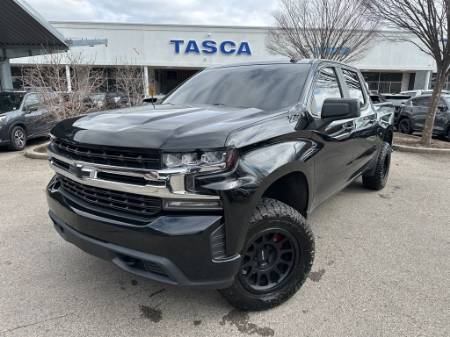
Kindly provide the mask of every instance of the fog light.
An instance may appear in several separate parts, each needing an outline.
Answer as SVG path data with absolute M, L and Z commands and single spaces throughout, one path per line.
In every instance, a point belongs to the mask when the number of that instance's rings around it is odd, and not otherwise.
M 164 200 L 163 205 L 164 210 L 222 210 L 222 205 L 220 200 Z

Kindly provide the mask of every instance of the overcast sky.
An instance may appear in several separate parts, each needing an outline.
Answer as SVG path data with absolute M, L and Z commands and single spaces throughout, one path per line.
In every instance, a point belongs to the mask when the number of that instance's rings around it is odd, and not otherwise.
M 158 0 L 31 0 L 24 0 L 49 21 L 97 21 L 120 22 L 155 23 L 186 24 L 213 24 L 222 25 L 265 26 L 273 24 L 272 14 L 277 9 L 277 0 Z

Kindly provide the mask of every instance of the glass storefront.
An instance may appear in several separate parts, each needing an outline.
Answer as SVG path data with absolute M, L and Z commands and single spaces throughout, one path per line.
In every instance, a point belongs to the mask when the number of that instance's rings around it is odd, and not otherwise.
M 381 93 L 397 93 L 401 92 L 402 87 L 402 83 L 403 73 L 396 73 L 374 72 L 363 72 L 364 77 L 369 86 L 369 89 Z

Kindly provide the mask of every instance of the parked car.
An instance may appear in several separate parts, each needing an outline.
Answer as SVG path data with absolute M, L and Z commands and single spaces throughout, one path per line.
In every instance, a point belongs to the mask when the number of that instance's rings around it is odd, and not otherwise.
M 423 95 L 431 95 L 433 92 L 433 90 L 411 90 L 407 91 L 403 91 L 399 94 L 411 97 L 415 97 Z M 442 94 L 446 95 L 450 94 L 450 92 L 443 89 Z
M 406 101 L 410 99 L 412 97 L 408 95 L 398 94 L 382 94 L 386 101 L 390 103 L 394 106 L 394 127 L 398 129 L 398 124 L 399 116 L 400 112 Z
M 408 134 L 415 132 L 422 132 L 425 124 L 426 119 L 431 103 L 432 95 L 424 95 L 415 97 L 406 102 L 399 115 L 399 121 L 398 128 L 400 132 Z M 436 114 L 433 132 L 436 135 L 446 137 L 450 140 L 450 95 L 442 95 L 439 104 Z
M 87 107 L 93 110 L 100 110 L 115 109 L 119 108 L 126 107 L 129 101 L 126 95 L 122 93 L 118 92 L 108 92 L 104 93 L 96 93 L 89 96 L 84 101 Z
M 285 301 L 297 292 L 310 272 L 315 252 L 313 233 L 305 219 L 317 206 L 361 176 L 365 188 L 382 190 L 388 181 L 393 133 L 392 124 L 393 110 L 374 110 L 361 74 L 356 68 L 330 61 L 304 60 L 290 63 L 279 62 L 253 63 L 209 68 L 196 75 L 173 92 L 159 105 L 99 113 L 60 122 L 53 130 L 49 153 L 50 164 L 56 174 L 47 187 L 49 214 L 58 233 L 65 239 L 89 253 L 108 260 L 130 273 L 168 284 L 218 289 L 231 304 L 240 309 L 257 310 L 271 308 Z
M 370 91 L 370 98 L 374 108 L 377 110 L 380 110 L 380 114 L 383 110 L 391 111 L 395 111 L 397 108 L 392 102 L 388 102 L 384 97 L 383 95 L 372 91 L 371 93 Z
M 44 136 L 48 136 L 50 130 L 56 123 L 57 118 L 55 114 L 49 111 L 44 104 L 42 95 L 38 93 L 19 91 L 11 91 L 7 92 L 0 92 L 0 145 L 8 145 L 13 150 L 22 150 L 26 145 L 28 139 L 30 139 Z
M 383 95 L 378 93 L 372 92 L 370 94 L 370 98 L 372 102 L 372 103 L 376 104 L 380 104 L 388 102 Z

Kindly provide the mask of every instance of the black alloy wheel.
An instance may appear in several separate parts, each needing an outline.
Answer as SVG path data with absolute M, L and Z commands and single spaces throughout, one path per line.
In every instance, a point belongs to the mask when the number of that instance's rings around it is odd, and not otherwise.
M 295 265 L 299 255 L 299 248 L 296 242 L 290 233 L 280 228 L 270 228 L 256 234 L 248 241 L 247 246 L 243 255 L 243 262 L 240 269 L 239 276 L 241 282 L 249 291 L 257 293 L 265 293 L 276 289 L 283 286 L 283 282 L 287 279 Z
M 248 231 L 241 254 L 241 265 L 231 287 L 219 290 L 229 303 L 240 310 L 266 310 L 281 304 L 293 296 L 301 287 L 305 281 L 311 269 L 314 258 L 314 239 L 311 229 L 304 218 L 297 210 L 278 200 L 267 198 L 263 198 L 261 202 L 256 208 L 249 221 Z
M 12 128 L 10 135 L 10 147 L 11 149 L 16 151 L 23 150 L 25 147 L 27 142 L 27 138 L 26 131 L 20 126 L 16 126 Z

